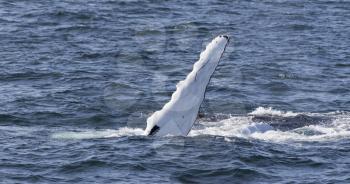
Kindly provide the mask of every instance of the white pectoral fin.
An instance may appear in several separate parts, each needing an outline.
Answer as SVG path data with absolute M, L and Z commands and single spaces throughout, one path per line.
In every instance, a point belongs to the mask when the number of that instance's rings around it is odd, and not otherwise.
M 212 41 L 200 55 L 200 59 L 194 64 L 192 72 L 188 74 L 185 80 L 178 82 L 176 91 L 173 94 L 170 101 L 166 104 L 165 104 L 161 110 L 154 113 L 147 120 L 147 126 L 145 132 L 146 135 L 157 135 L 162 136 L 167 135 L 186 136 L 191 129 L 195 121 L 201 104 L 204 98 L 205 91 L 211 77 L 228 43 L 229 39 L 227 36 L 218 36 Z

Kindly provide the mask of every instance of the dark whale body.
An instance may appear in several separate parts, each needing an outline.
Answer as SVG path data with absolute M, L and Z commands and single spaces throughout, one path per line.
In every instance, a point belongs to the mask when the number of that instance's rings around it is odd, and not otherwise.
M 331 118 L 330 117 L 318 116 L 310 116 L 303 114 L 297 114 L 299 115 L 291 116 L 284 116 L 260 115 L 256 115 L 252 116 L 252 121 L 255 122 L 261 122 L 269 124 L 269 125 L 278 130 L 285 131 L 286 131 L 303 127 L 313 125 L 325 124 L 331 122 Z

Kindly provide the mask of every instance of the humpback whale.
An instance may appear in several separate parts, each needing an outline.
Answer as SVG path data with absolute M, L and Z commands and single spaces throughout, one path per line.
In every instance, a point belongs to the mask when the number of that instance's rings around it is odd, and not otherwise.
M 307 126 L 314 125 L 325 124 L 329 124 L 332 120 L 330 117 L 313 115 L 298 114 L 294 116 L 284 116 L 286 117 L 275 115 L 250 115 L 251 118 L 253 122 L 262 123 L 266 123 L 270 126 L 277 130 L 283 131 L 287 131 Z
M 152 135 L 163 136 L 167 135 L 182 136 L 188 135 L 196 119 L 201 104 L 205 96 L 205 92 L 210 79 L 218 64 L 229 42 L 229 37 L 225 35 L 220 35 L 215 38 L 207 45 L 205 50 L 201 53 L 198 61 L 193 65 L 193 69 L 184 80 L 180 81 L 176 86 L 176 90 L 172 95 L 170 101 L 165 104 L 162 109 L 153 113 L 147 120 L 147 126 L 145 130 L 145 135 Z

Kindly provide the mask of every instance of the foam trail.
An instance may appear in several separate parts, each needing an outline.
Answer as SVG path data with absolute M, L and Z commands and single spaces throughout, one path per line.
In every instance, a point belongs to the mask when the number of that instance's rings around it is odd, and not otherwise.
M 144 135 L 144 131 L 142 129 L 136 128 L 136 129 L 124 127 L 117 130 L 108 129 L 104 130 L 83 130 L 75 131 L 61 132 L 55 133 L 51 135 L 51 138 L 58 139 L 88 139 L 107 138 L 117 137 L 132 136 L 139 136 Z
M 177 87 L 176 91 L 172 95 L 171 100 L 163 106 L 161 110 L 157 111 L 147 119 L 147 126 L 145 132 L 146 135 L 155 135 L 163 136 L 167 135 L 186 136 L 191 129 L 196 119 L 201 104 L 204 98 L 206 88 L 209 82 L 210 78 L 219 62 L 220 59 L 227 45 L 229 40 L 227 36 L 218 36 L 212 41 L 200 55 L 200 59 L 194 64 L 192 72 L 188 74 L 185 80 L 179 82 L 176 87 Z

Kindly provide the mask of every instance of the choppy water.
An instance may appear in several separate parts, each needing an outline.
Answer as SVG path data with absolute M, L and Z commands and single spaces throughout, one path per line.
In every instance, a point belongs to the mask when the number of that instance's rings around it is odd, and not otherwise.
M 308 1 L 304 0 L 254 1 L 114 1 L 110 0 L 92 1 L 24 1 L 0 1 L 0 183 L 112 183 L 123 182 L 162 183 L 166 182 L 181 183 L 193 182 L 210 183 L 350 183 L 350 174 L 350 2 L 337 0 Z M 231 34 L 231 42 L 208 87 L 206 98 L 201 109 L 202 116 L 188 137 L 146 137 L 142 135 L 146 118 L 169 100 L 177 82 L 184 79 L 206 44 L 218 34 Z

